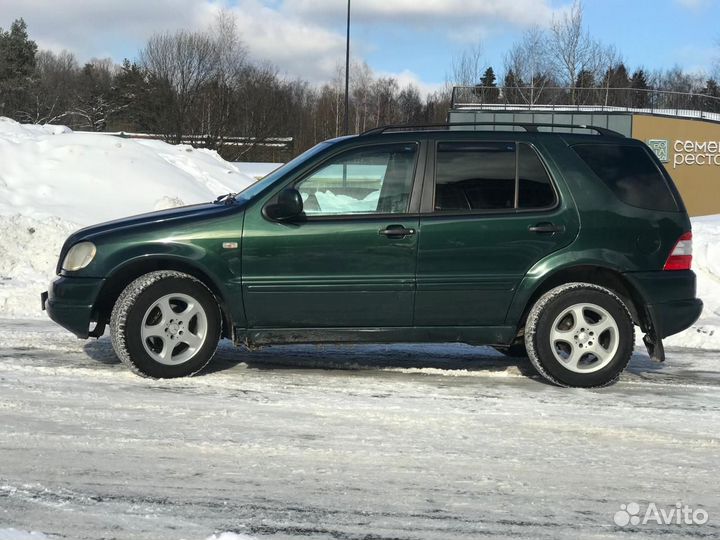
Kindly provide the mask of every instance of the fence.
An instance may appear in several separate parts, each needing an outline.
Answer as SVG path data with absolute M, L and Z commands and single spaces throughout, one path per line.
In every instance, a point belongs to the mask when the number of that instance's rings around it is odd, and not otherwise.
M 457 86 L 452 89 L 451 108 L 455 110 L 469 109 L 496 110 L 571 111 L 608 112 L 631 112 L 705 119 L 720 122 L 720 97 L 703 94 L 628 88 L 580 88 L 558 87 L 505 87 Z

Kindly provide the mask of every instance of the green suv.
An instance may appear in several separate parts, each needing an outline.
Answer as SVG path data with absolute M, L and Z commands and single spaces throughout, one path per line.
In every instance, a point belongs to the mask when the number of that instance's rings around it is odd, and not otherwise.
M 599 127 L 531 124 L 386 127 L 321 143 L 245 190 L 208 203 L 151 213 L 92 226 L 72 234 L 62 249 L 55 279 L 41 301 L 52 319 L 81 338 L 102 336 L 108 323 L 115 353 L 134 373 L 164 379 L 195 374 L 210 362 L 221 337 L 251 348 L 269 344 L 363 342 L 458 342 L 493 346 L 509 355 L 527 355 L 540 374 L 557 385 L 595 388 L 615 381 L 629 361 L 634 345 L 634 327 L 639 325 L 652 358 L 664 360 L 662 338 L 688 328 L 702 312 L 691 264 L 691 225 L 679 193 L 661 163 L 644 144 Z

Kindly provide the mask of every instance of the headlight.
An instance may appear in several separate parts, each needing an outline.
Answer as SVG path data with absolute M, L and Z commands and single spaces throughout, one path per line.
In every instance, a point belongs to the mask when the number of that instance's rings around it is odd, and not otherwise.
M 86 267 L 94 259 L 96 252 L 96 246 L 91 242 L 81 242 L 74 245 L 68 252 L 62 264 L 62 268 L 67 271 L 75 271 Z

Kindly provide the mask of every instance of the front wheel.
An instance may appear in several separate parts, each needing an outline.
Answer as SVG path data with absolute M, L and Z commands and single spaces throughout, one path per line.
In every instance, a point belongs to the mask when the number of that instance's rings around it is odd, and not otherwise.
M 634 347 L 634 327 L 629 311 L 620 298 L 608 289 L 589 283 L 570 283 L 555 288 L 546 293 L 535 303 L 528 316 L 525 329 L 525 342 L 529 359 L 540 374 L 555 384 L 571 387 L 601 387 L 615 382 L 628 363 Z
M 221 318 L 218 304 L 212 292 L 201 282 L 189 275 L 173 271 L 158 271 L 143 275 L 128 285 L 117 300 L 111 316 L 110 332 L 113 348 L 122 362 L 139 375 L 156 378 L 173 378 L 191 375 L 199 371 L 209 363 L 217 347 L 221 329 Z

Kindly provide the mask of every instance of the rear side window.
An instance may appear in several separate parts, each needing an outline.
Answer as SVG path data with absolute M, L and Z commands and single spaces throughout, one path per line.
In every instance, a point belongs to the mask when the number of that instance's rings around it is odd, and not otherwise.
M 648 153 L 643 147 L 618 144 L 582 144 L 573 147 L 574 151 L 613 192 L 624 203 L 637 207 L 654 210 L 667 211 L 677 211 L 678 207 L 666 179 Z
M 552 206 L 556 200 L 555 192 L 545 168 L 534 150 L 528 144 L 509 142 L 446 142 L 438 144 L 436 158 L 435 211 L 471 211 L 546 208 Z
M 524 209 L 549 207 L 555 203 L 555 194 L 548 174 L 544 166 L 536 152 L 528 144 L 520 144 L 518 148 L 518 207 Z

